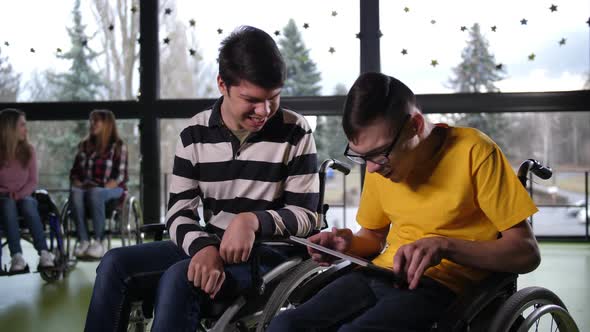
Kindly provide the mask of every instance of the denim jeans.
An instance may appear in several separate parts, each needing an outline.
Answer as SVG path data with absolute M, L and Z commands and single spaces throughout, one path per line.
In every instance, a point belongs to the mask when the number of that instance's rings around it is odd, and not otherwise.
M 126 331 L 125 323 L 127 319 L 121 315 L 129 309 L 124 307 L 128 304 L 127 293 L 129 280 L 133 276 L 159 271 L 163 272 L 158 284 L 152 288 L 157 288 L 155 296 L 155 310 L 152 331 L 195 331 L 201 318 L 201 313 L 212 301 L 207 294 L 196 288 L 188 280 L 187 274 L 190 257 L 186 254 L 171 241 L 159 241 L 128 247 L 114 248 L 106 253 L 99 265 L 86 321 L 85 331 Z M 233 298 L 252 286 L 252 263 L 225 265 L 226 279 L 215 299 L 220 300 Z M 287 259 L 292 253 L 287 249 L 277 249 L 262 245 L 254 248 L 250 256 L 258 258 L 258 270 L 263 274 Z
M 84 189 L 73 187 L 70 194 L 72 211 L 77 227 L 78 235 L 80 241 L 88 241 L 89 239 L 85 216 L 87 208 L 93 221 L 94 237 L 97 240 L 102 240 L 105 226 L 105 205 L 108 200 L 120 198 L 123 193 L 123 188 L 117 187 L 112 189 L 100 187 L 96 187 L 88 189 Z
M 390 281 L 358 271 L 354 271 L 339 278 L 329 284 L 310 299 L 295 309 L 285 311 L 272 320 L 267 332 L 312 331 L 428 331 L 434 322 L 438 320 L 455 298 L 455 294 L 450 290 L 432 279 L 424 277 L 419 287 L 413 290 L 402 289 L 393 287 Z
M 24 218 L 25 225 L 29 230 L 33 238 L 33 244 L 36 250 L 40 253 L 41 250 L 47 250 L 47 245 L 41 219 L 38 210 L 38 203 L 32 196 L 27 196 L 17 201 L 4 195 L 0 195 L 0 218 L 2 221 L 2 226 L 6 235 L 9 247 L 10 254 L 22 253 L 22 249 L 20 243 L 20 235 L 18 217 L 19 214 Z

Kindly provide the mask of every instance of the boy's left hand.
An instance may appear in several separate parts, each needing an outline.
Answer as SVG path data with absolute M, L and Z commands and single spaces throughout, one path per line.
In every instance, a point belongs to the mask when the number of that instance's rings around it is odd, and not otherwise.
M 430 237 L 428 238 L 423 238 L 414 242 L 401 246 L 395 254 L 393 268 L 394 272 L 398 274 L 405 273 L 409 285 L 408 289 L 415 289 L 418 285 L 420 279 L 424 273 L 428 268 L 439 264 L 443 258 L 446 246 L 445 237 Z

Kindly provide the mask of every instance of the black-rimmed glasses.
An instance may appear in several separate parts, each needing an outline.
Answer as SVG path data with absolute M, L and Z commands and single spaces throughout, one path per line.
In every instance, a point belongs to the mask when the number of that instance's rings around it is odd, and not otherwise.
M 368 161 L 380 165 L 386 165 L 389 161 L 389 157 L 395 146 L 401 136 L 404 126 L 411 116 L 408 114 L 401 123 L 397 133 L 392 142 L 387 148 L 387 149 L 382 152 L 377 153 L 373 154 L 363 155 L 352 153 L 350 149 L 349 144 L 347 144 L 344 154 L 348 159 L 355 163 L 363 165 Z

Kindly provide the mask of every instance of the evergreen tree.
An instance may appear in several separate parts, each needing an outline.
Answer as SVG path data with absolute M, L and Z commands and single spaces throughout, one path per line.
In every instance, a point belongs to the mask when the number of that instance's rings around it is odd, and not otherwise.
M 318 153 L 318 159 L 320 162 L 329 158 L 334 158 L 342 160 L 344 150 L 347 140 L 342 129 L 342 118 L 339 114 L 335 116 L 318 116 L 317 120 L 316 129 L 314 133 L 314 138 L 316 142 L 316 146 Z M 334 90 L 334 95 L 347 95 L 347 88 L 342 84 L 337 84 Z
M 456 67 L 453 70 L 455 77 L 449 80 L 450 86 L 458 92 L 498 92 L 499 90 L 493 83 L 503 79 L 505 72 L 503 68 L 498 68 L 496 64 L 494 55 L 489 50 L 489 43 L 482 34 L 478 23 L 475 23 L 470 30 L 469 40 L 467 41 L 467 45 L 462 52 L 462 62 Z
M 8 61 L 8 57 L 3 57 L 1 54 L 2 49 L 0 47 L 0 101 L 5 102 L 14 102 L 16 101 L 19 89 L 20 78 L 20 74 L 14 74 L 12 66 Z
M 63 73 L 49 73 L 48 78 L 49 83 L 56 86 L 57 99 L 64 101 L 89 101 L 98 99 L 104 87 L 104 84 L 99 73 L 92 68 L 91 62 L 99 55 L 88 46 L 90 39 L 85 33 L 86 26 L 82 24 L 82 18 L 80 8 L 80 0 L 76 0 L 72 13 L 74 22 L 72 27 L 67 29 L 72 45 L 71 49 L 63 54 L 58 54 L 57 57 L 72 62 L 69 72 Z
M 302 39 L 301 33 L 298 29 L 294 20 L 290 19 L 288 23 L 284 28 L 282 33 L 282 37 L 278 42 L 280 50 L 286 63 L 287 69 L 287 78 L 282 91 L 282 96 L 315 96 L 319 94 L 321 89 L 319 83 L 321 80 L 321 75 L 317 70 L 316 65 L 309 56 L 309 49 L 307 49 Z

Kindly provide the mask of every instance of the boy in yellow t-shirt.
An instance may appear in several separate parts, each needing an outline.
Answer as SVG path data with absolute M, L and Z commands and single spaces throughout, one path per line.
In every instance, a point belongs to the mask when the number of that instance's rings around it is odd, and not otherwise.
M 488 137 L 477 130 L 430 123 L 418 109 L 413 92 L 399 80 L 379 73 L 366 73 L 359 77 L 348 94 L 343 117 L 343 126 L 349 142 L 344 154 L 353 161 L 365 165 L 367 172 L 357 218 L 362 230 L 354 234 L 348 229 L 335 229 L 315 235 L 309 240 L 342 252 L 364 257 L 374 257 L 374 263 L 406 276 L 409 284 L 408 289 L 397 288 L 388 281 L 365 271 L 358 270 L 338 278 L 305 303 L 294 310 L 285 311 L 271 322 L 269 331 L 297 331 L 315 328 L 336 328 L 340 331 L 426 330 L 445 313 L 445 309 L 466 286 L 483 278 L 491 271 L 526 273 L 535 269 L 541 261 L 536 241 L 526 218 L 535 213 L 537 209 L 498 146 Z M 322 264 L 329 264 L 332 258 L 310 248 L 312 258 Z

